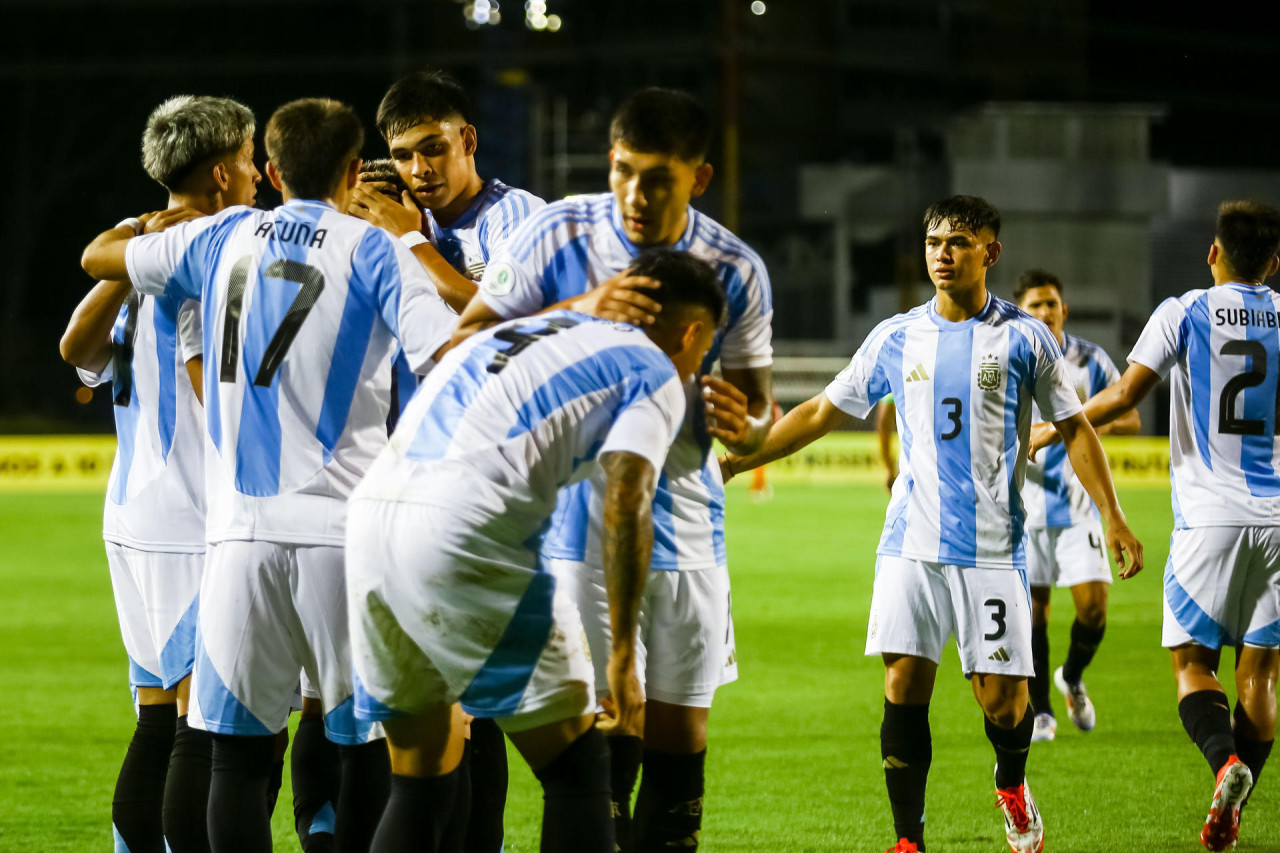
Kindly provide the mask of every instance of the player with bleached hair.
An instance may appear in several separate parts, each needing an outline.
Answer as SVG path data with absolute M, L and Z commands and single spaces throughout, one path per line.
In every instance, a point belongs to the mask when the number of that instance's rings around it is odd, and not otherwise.
M 382 230 L 342 213 L 358 175 L 363 129 L 353 110 L 336 101 L 304 98 L 278 108 L 266 126 L 267 175 L 286 201 L 272 212 L 237 206 L 147 237 L 119 227 L 100 235 L 86 249 L 81 262 L 92 276 L 129 280 L 143 293 L 201 300 L 210 370 L 205 372 L 208 553 L 203 580 L 191 708 L 192 724 L 215 735 L 208 820 L 212 850 L 242 853 L 271 850 L 266 791 L 276 735 L 285 725 L 301 669 L 321 694 L 327 735 L 345 756 L 334 832 L 339 848 L 364 849 L 376 815 L 367 805 L 388 783 L 384 762 L 345 759 L 371 751 L 386 756 L 370 725 L 354 719 L 345 590 L 344 541 L 347 497 L 387 440 L 385 425 L 389 402 L 389 359 L 398 340 L 415 370 L 426 371 L 448 340 L 456 319 L 409 250 Z
M 1164 577 L 1163 645 L 1170 649 L 1177 684 L 1179 717 L 1215 775 L 1215 788 L 1199 840 L 1210 850 L 1230 850 L 1238 838 L 1240 813 L 1269 756 L 1275 739 L 1277 673 L 1280 668 L 1280 489 L 1277 394 L 1280 377 L 1280 297 L 1264 283 L 1280 269 L 1280 210 L 1255 201 L 1226 201 L 1219 208 L 1214 238 L 1207 259 L 1215 286 L 1167 299 L 1157 308 L 1129 356 L 1129 366 L 1119 381 L 1092 397 L 1084 409 L 1090 421 L 1100 425 L 1113 422 L 1141 402 L 1162 377 L 1171 375 L 1170 428 L 1173 529 Z M 1217 676 L 1223 646 L 1236 646 L 1234 714 Z M 1046 430 L 1038 430 L 1032 439 L 1037 449 L 1051 442 Z
M 893 394 L 902 452 L 878 552 L 866 652 L 881 655 L 885 668 L 885 712 L 881 732 L 882 760 L 900 853 L 923 851 L 925 787 L 932 754 L 928 712 L 943 646 L 953 633 L 996 756 L 995 788 L 1013 853 L 1040 853 L 1044 846 L 1044 826 L 1024 776 L 1034 721 L 1028 702 L 1027 679 L 1033 671 L 1021 495 L 1033 401 L 1064 438 L 1073 469 L 1104 515 L 1108 545 L 1127 578 L 1142 568 L 1142 551 L 1121 513 L 1101 446 L 1063 369 L 1061 348 L 1045 325 L 987 291 L 985 274 L 1001 255 L 999 212 L 983 198 L 953 195 L 934 204 L 924 213 L 925 257 L 937 294 L 931 302 L 884 321 L 866 339 L 849 364 L 821 394 L 793 410 L 771 429 L 762 449 L 744 457 L 731 453 L 720 461 L 726 478 L 799 450 L 842 423 L 847 415 L 866 417 L 881 398 Z
M 100 281 L 77 306 L 61 342 L 62 358 L 76 366 L 85 385 L 111 384 L 118 441 L 104 512 L 104 537 L 121 630 L 129 660 L 129 682 L 135 693 L 138 722 L 116 784 L 111 813 L 117 849 L 182 853 L 207 850 L 206 812 L 211 746 L 207 733 L 188 725 L 190 678 L 194 661 L 198 597 L 205 552 L 204 432 L 200 402 L 203 346 L 199 303 L 182 295 L 143 295 L 125 281 Z M 142 162 L 147 174 L 169 192 L 168 209 L 121 223 L 120 231 L 155 233 L 200 214 L 214 214 L 228 206 L 253 204 L 260 175 L 253 163 L 255 118 L 246 106 L 226 98 L 182 95 L 165 100 L 148 117 L 142 140 Z
M 685 253 L 656 251 L 637 257 L 631 272 L 659 283 L 653 295 L 664 307 L 654 323 L 642 329 L 562 309 L 508 322 L 471 336 L 443 360 L 418 389 L 390 443 L 354 494 L 348 540 L 350 612 L 358 715 L 384 722 L 391 752 L 394 788 L 373 846 L 376 852 L 439 851 L 450 824 L 463 820 L 454 803 L 465 789 L 461 713 L 497 719 L 544 788 L 541 850 L 557 853 L 614 853 L 609 750 L 596 719 L 593 669 L 573 598 L 539 553 L 560 488 L 594 475 L 604 495 L 603 563 L 612 640 L 605 668 L 618 726 L 633 728 L 644 711 L 644 694 L 636 664 L 640 613 L 654 546 L 653 495 L 666 456 L 685 416 L 685 385 L 704 360 L 726 305 L 715 270 Z

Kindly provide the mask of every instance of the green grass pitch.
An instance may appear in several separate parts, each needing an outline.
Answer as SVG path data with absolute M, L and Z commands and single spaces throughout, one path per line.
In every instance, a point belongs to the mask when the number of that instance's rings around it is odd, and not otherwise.
M 741 490 L 731 488 L 727 521 L 741 680 L 720 692 L 712 718 L 703 849 L 710 851 L 881 851 L 894 842 L 878 752 L 882 699 L 882 666 L 862 655 L 874 559 L 886 499 L 877 487 L 777 484 L 772 502 L 752 505 Z M 100 494 L 22 495 L 0 495 L 5 545 L 0 561 L 0 733 L 0 851 L 109 850 L 111 792 L 133 723 L 125 667 L 100 536 Z M 1148 569 L 1135 579 L 1114 585 L 1107 637 L 1087 678 L 1100 715 L 1096 732 L 1076 733 L 1062 713 L 1057 742 L 1033 747 L 1028 776 L 1046 821 L 1047 850 L 1062 853 L 1133 850 L 1194 851 L 1213 783 L 1206 765 L 1180 727 L 1168 654 L 1159 647 L 1160 581 L 1171 524 L 1167 490 L 1126 490 L 1120 494 L 1132 524 L 1146 548 Z M 982 720 L 952 649 L 944 660 L 931 713 L 935 755 L 928 791 L 927 832 L 932 851 L 1005 851 L 1000 813 L 992 805 L 992 751 L 982 734 Z M 540 799 L 532 775 L 514 757 L 506 836 L 509 853 L 536 852 Z M 1280 851 L 1280 769 L 1268 772 L 1245 814 L 1240 851 Z M 1055 666 L 1065 653 L 1072 608 L 1065 592 L 1056 595 L 1050 633 Z M 276 850 L 296 850 L 287 778 L 274 819 Z

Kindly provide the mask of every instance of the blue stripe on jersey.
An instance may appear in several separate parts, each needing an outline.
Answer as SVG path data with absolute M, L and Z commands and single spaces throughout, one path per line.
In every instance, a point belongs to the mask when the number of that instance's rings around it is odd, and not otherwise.
M 521 245 L 512 247 L 512 257 L 515 262 L 523 264 L 541 241 L 558 228 L 569 223 L 596 224 L 609 216 L 609 207 L 590 205 L 584 210 L 570 203 L 548 205 L 536 214 L 536 219 L 531 218 L 529 222 L 536 222 L 539 228 L 531 237 L 523 241 Z
M 396 292 L 401 290 L 399 265 L 389 235 L 381 229 L 369 227 L 353 255 L 350 281 L 336 341 L 341 342 L 334 348 L 315 434 L 323 449 L 324 464 L 328 464 L 346 425 L 372 333 L 376 309 L 370 298 L 374 281 Z
M 1049 527 L 1071 527 L 1071 513 L 1065 481 L 1067 477 L 1067 454 L 1064 446 L 1059 443 L 1043 450 L 1043 487 L 1045 507 L 1045 525 Z
M 1186 529 L 1187 525 L 1181 512 L 1177 494 L 1177 486 L 1175 473 L 1171 466 L 1170 472 L 1171 488 L 1171 496 L 1172 512 L 1175 523 L 1175 529 Z
M 717 461 L 711 457 L 701 471 L 701 480 L 710 498 L 708 504 L 712 526 L 712 543 L 717 565 L 722 566 L 727 565 L 727 554 L 724 533 L 724 487 L 710 469 L 710 464 L 719 465 Z
M 1011 366 L 1007 373 L 1004 406 L 1004 469 L 1009 491 L 1009 513 L 1011 521 L 1011 536 L 1014 547 L 1013 561 L 1016 566 L 1024 565 L 1022 549 L 1025 523 L 1025 510 L 1014 473 L 1019 453 L 1018 421 L 1025 394 L 1029 397 L 1035 375 L 1020 376 L 1013 365 L 1034 363 L 1034 355 L 1030 353 L 1022 354 L 1030 348 L 1020 336 L 1008 335 L 1009 344 L 1007 362 Z M 1049 491 L 1046 484 L 1046 498 Z
M 324 723 L 326 735 L 329 740 L 340 745 L 357 746 L 365 743 L 374 724 L 372 720 L 358 719 L 355 712 L 355 696 L 347 696 L 344 701 L 324 715 Z
M 541 275 L 541 286 L 544 306 L 549 306 L 565 298 L 586 292 L 589 272 L 591 267 L 588 247 L 591 240 L 590 234 L 584 234 L 573 239 L 556 251 Z
M 238 369 L 243 372 L 244 393 L 236 449 L 236 489 L 244 494 L 257 497 L 278 495 L 282 445 L 282 438 L 279 414 L 279 370 L 268 386 L 258 386 L 255 381 L 270 341 L 279 329 L 302 285 L 264 274 L 274 262 L 284 260 L 306 263 L 308 243 L 282 240 L 279 235 L 282 229 L 306 227 L 314 234 L 320 219 L 330 207 L 317 205 L 286 206 L 276 210 L 275 223 L 255 275 L 251 301 L 242 314 L 241 321 L 245 328 L 241 360 Z M 336 347 L 335 361 L 343 348 Z
M 1218 649 L 1225 645 L 1234 644 L 1234 640 L 1222 625 L 1216 621 L 1200 607 L 1178 581 L 1174 573 L 1172 554 L 1166 564 L 1164 576 L 1164 586 L 1166 599 L 1177 622 L 1198 644 L 1210 649 Z
M 939 561 L 971 566 L 976 558 L 976 502 L 970 443 L 971 393 L 972 383 L 973 325 L 963 329 L 939 332 L 934 377 L 934 436 L 938 465 L 939 499 L 939 525 L 943 538 L 939 546 Z M 956 433 L 956 424 L 952 416 L 957 410 L 958 401 L 959 432 L 952 439 L 943 439 L 942 435 Z
M 490 261 L 491 253 L 489 243 L 490 219 L 485 215 L 477 229 L 477 240 L 481 249 L 482 256 L 486 264 Z
M 198 592 L 169 636 L 159 654 L 160 668 L 164 676 L 164 689 L 171 689 L 183 678 L 191 674 L 194 664 L 194 654 L 199 606 L 199 597 Z
M 222 444 L 219 384 L 219 366 L 221 362 L 222 325 L 218 323 L 219 299 L 216 294 L 202 293 L 194 297 L 202 300 L 202 321 L 205 361 L 207 368 L 203 372 L 205 419 L 210 439 L 215 448 L 221 453 Z M 188 254 L 203 237 L 204 263 L 208 269 L 217 269 L 221 257 L 235 224 L 254 213 L 253 208 L 244 209 L 226 217 L 220 227 L 205 229 L 189 249 Z M 195 287 L 202 289 L 201 279 L 195 279 Z
M 1180 343 L 1186 348 L 1188 364 L 1209 366 L 1214 360 L 1210 344 L 1211 327 L 1207 307 L 1208 294 L 1204 293 L 1187 308 L 1179 330 Z M 1191 404 L 1195 442 L 1203 463 L 1209 470 L 1213 468 L 1208 434 L 1211 400 L 1211 370 L 1190 370 Z
M 112 502 L 120 506 L 126 502 L 128 481 L 135 452 L 141 411 L 141 402 L 136 382 L 130 377 L 132 392 L 127 406 L 113 406 L 117 437 L 117 475 L 115 486 L 110 495 Z M 113 328 L 113 341 L 116 346 L 122 345 L 127 323 L 127 307 L 119 313 Z M 123 381 L 125 377 L 113 376 L 113 388 Z M 134 368 L 132 361 L 127 368 L 132 372 Z M 142 306 L 139 300 L 139 312 Z
M 275 734 L 259 720 L 229 690 L 206 653 L 201 634 L 197 629 L 195 657 L 201 678 L 193 680 L 203 718 L 209 731 L 220 734 L 228 734 L 266 736 Z
M 1277 330 L 1250 323 L 1245 326 L 1247 338 L 1260 343 L 1266 351 L 1263 364 L 1256 364 L 1257 359 L 1250 357 L 1246 368 L 1262 375 L 1262 383 L 1243 390 L 1243 418 L 1261 421 L 1264 425 L 1263 435 L 1241 435 L 1241 454 L 1240 465 L 1251 495 L 1258 497 L 1273 497 L 1280 494 L 1280 480 L 1273 466 L 1273 456 L 1275 449 L 1277 382 L 1276 371 L 1268 368 L 1277 363 L 1280 353 L 1280 341 L 1277 337 Z M 1272 291 L 1267 287 L 1239 293 L 1244 307 L 1262 313 L 1273 312 Z
M 158 374 L 157 424 L 161 446 L 161 455 L 166 461 L 172 446 L 177 418 L 177 393 L 175 367 L 177 360 L 177 312 L 185 298 L 167 294 L 155 300 L 152 313 L 155 331 Z
M 488 378 L 487 363 L 501 347 L 499 342 L 490 340 L 476 346 L 437 395 L 420 422 L 418 429 L 405 453 L 406 458 L 417 461 L 430 461 L 443 458 L 451 444 L 452 436 L 470 404 L 479 394 Z M 476 357 L 476 351 L 482 352 L 484 357 Z
M 163 682 L 160 677 L 150 672 L 137 663 L 132 657 L 128 657 L 128 662 L 129 682 L 132 687 L 153 687 L 163 689 Z
M 460 704 L 470 715 L 482 717 L 502 717 L 512 715 L 518 708 L 554 625 L 552 606 L 556 585 L 555 577 L 539 566 L 497 645 L 460 697 Z
M 651 512 L 654 531 L 653 540 L 653 554 L 678 554 L 673 507 L 674 503 L 670 490 L 670 481 L 664 469 L 660 474 L 656 488 Z
M 903 349 L 905 340 L 905 328 L 900 328 L 890 334 L 881 347 L 875 370 L 868 384 L 868 400 L 878 400 L 890 393 L 894 394 L 896 399 L 903 399 L 902 372 Z M 878 552 L 900 555 L 904 539 L 907 521 L 907 511 L 914 482 L 908 461 L 903 499 L 889 508 Z M 904 458 L 910 461 L 913 435 L 905 418 L 897 418 L 901 451 Z
M 556 507 L 551 518 L 541 551 L 544 558 L 580 561 L 585 561 L 586 543 L 588 538 L 591 485 L 589 481 L 583 481 L 562 489 L 559 494 Z

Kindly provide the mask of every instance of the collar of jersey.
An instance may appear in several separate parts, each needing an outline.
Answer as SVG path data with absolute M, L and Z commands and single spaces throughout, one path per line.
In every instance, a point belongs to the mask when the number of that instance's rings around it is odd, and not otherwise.
M 336 207 L 327 201 L 294 198 L 284 203 L 283 207 L 298 206 L 313 206 L 325 208 L 336 211 Z
M 957 330 L 967 328 L 983 321 L 994 305 L 994 295 L 988 290 L 988 298 L 982 309 L 974 316 L 962 321 L 956 322 L 947 320 L 939 315 L 936 309 L 937 295 L 928 303 L 928 314 L 935 325 L 944 330 Z
M 1264 283 L 1253 285 L 1242 282 L 1231 281 L 1223 283 L 1222 287 L 1228 287 L 1239 292 L 1258 294 L 1262 294 L 1270 291 L 1270 287 Z
M 483 202 L 497 183 L 497 179 L 489 179 L 484 182 L 481 189 L 472 200 L 468 207 L 464 212 L 452 225 L 448 226 L 448 230 L 456 230 L 468 226 L 477 217 Z M 439 236 L 444 229 L 434 218 L 430 210 L 424 210 L 424 214 L 432 233 Z
M 610 220 L 613 228 L 620 242 L 629 255 L 635 258 L 643 249 L 631 242 L 622 227 L 620 211 L 616 197 L 610 195 Z M 645 248 L 663 248 L 675 251 L 688 251 L 693 241 L 693 237 L 696 224 L 697 213 L 690 204 L 686 209 L 687 213 L 687 225 L 685 231 L 676 243 L 666 246 L 642 247 Z

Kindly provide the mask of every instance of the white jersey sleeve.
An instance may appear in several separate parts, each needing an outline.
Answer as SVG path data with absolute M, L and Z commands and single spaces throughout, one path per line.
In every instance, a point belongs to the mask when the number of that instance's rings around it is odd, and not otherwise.
M 1073 386 L 1056 339 L 1044 328 L 1044 335 L 1032 335 L 1032 345 L 1036 354 L 1034 399 L 1045 420 L 1054 422 L 1063 420 L 1082 411 L 1083 407 L 1079 396 Z
M 1186 312 L 1182 301 L 1176 298 L 1167 298 L 1154 312 L 1128 357 L 1128 362 L 1142 365 L 1154 371 L 1164 379 L 1179 358 L 1179 328 Z
M 485 305 L 504 318 L 509 319 L 535 314 L 548 306 L 542 285 L 542 274 L 554 249 L 553 244 L 543 236 L 554 233 L 554 229 L 548 232 L 548 226 L 554 224 L 554 205 L 540 209 L 526 219 L 503 244 L 486 268 L 480 282 L 478 295 Z
M 187 297 L 200 301 L 205 268 L 205 248 L 215 226 L 227 218 L 243 216 L 249 208 L 232 206 L 217 214 L 180 223 L 161 232 L 141 235 L 128 241 L 125 251 L 125 259 L 130 281 L 139 292 L 157 296 L 162 295 L 171 282 Z
M 737 316 L 725 335 L 720 350 L 720 359 L 723 367 L 734 369 L 746 369 L 764 367 L 772 365 L 772 299 L 769 279 L 763 263 L 752 263 L 748 274 L 742 277 L 742 289 L 734 288 L 731 282 L 727 283 L 726 294 L 731 300 L 739 299 L 746 303 L 737 311 L 731 310 Z
M 378 294 L 380 313 L 399 341 L 408 364 L 415 374 L 425 374 L 433 364 L 432 357 L 450 338 L 457 324 L 457 316 L 440 297 L 433 283 L 410 250 L 399 241 L 379 231 L 375 237 L 361 241 L 357 261 L 352 268 L 355 274 L 365 279 L 371 291 Z
M 879 355 L 884 342 L 895 328 L 890 318 L 870 334 L 845 368 L 829 383 L 824 392 L 830 402 L 846 413 L 858 418 L 865 418 L 880 399 L 892 392 L 888 377 L 880 364 Z
M 616 451 L 633 453 L 647 459 L 654 467 L 656 474 L 662 470 L 669 448 L 679 432 L 685 414 L 685 396 L 681 384 L 672 378 L 654 395 L 644 397 L 620 412 L 609 431 L 599 451 L 599 456 Z

